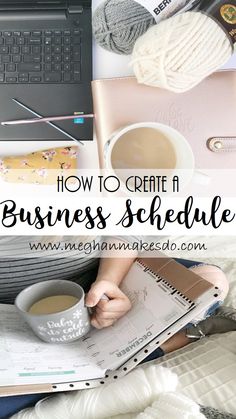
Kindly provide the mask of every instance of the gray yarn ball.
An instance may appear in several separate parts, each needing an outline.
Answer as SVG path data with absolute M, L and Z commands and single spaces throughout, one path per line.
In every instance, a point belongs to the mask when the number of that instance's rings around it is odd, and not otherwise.
M 136 40 L 147 31 L 149 27 L 155 25 L 155 20 L 149 11 L 135 1 L 133 0 L 107 0 L 99 6 L 95 11 L 93 17 L 93 30 L 94 36 L 99 45 L 107 50 L 120 54 L 131 54 Z

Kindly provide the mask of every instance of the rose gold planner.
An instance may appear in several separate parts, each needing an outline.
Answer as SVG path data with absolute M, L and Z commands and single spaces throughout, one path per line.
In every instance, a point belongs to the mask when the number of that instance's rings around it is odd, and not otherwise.
M 96 130 L 98 141 L 101 168 L 104 166 L 103 153 L 104 145 L 109 139 L 112 133 L 124 126 L 137 122 L 152 121 L 163 123 L 171 126 L 181 132 L 189 142 L 195 155 L 196 167 L 202 169 L 235 168 L 236 164 L 236 72 L 229 71 L 215 73 L 193 89 L 183 94 L 177 94 L 161 89 L 138 84 L 134 77 L 98 80 L 92 82 Z M 213 147 L 216 141 L 222 141 L 223 146 L 219 149 Z

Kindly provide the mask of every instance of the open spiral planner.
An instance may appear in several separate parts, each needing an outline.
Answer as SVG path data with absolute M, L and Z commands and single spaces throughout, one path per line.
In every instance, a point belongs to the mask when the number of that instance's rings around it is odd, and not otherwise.
M 0 304 L 0 396 L 19 394 L 65 391 L 96 387 L 117 379 L 131 370 L 146 357 L 172 335 L 182 328 L 220 299 L 221 290 L 172 259 L 163 257 L 148 258 L 143 256 L 135 261 L 124 280 L 121 287 L 123 291 L 130 299 L 132 303 L 132 309 L 111 327 L 100 330 L 93 329 L 82 339 L 69 344 L 48 344 L 39 340 L 18 315 L 13 305 Z

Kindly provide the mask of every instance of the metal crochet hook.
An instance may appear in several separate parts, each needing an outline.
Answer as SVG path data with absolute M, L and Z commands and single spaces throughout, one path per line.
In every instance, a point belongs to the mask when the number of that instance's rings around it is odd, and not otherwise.
M 5 121 L 1 122 L 1 125 L 6 126 L 16 125 L 31 124 L 55 121 L 57 121 L 72 120 L 78 118 L 88 119 L 89 118 L 94 118 L 94 114 L 84 114 L 79 114 L 68 115 L 54 116 L 42 117 L 23 119 Z
M 83 142 L 77 139 L 69 133 L 63 129 L 59 127 L 52 122 L 50 121 L 45 122 L 66 136 L 74 141 L 78 142 L 82 145 L 84 145 Z M 19 99 L 12 98 L 12 100 L 20 106 L 39 118 L 40 118 L 44 117 L 29 107 L 18 100 Z

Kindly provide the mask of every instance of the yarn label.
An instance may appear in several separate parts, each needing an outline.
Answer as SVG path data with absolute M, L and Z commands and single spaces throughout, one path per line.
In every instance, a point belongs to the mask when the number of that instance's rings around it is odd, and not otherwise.
M 236 46 L 236 0 L 220 0 L 222 1 L 217 0 L 213 1 L 209 1 L 204 1 L 201 5 L 201 10 L 206 13 L 218 22 L 221 23 L 220 24 L 229 36 L 232 42 Z
M 194 6 L 195 4 L 199 3 L 199 0 L 144 0 L 136 0 L 136 2 L 140 4 L 148 10 L 153 16 L 157 23 L 160 22 L 160 21 L 180 12 L 188 10 Z

